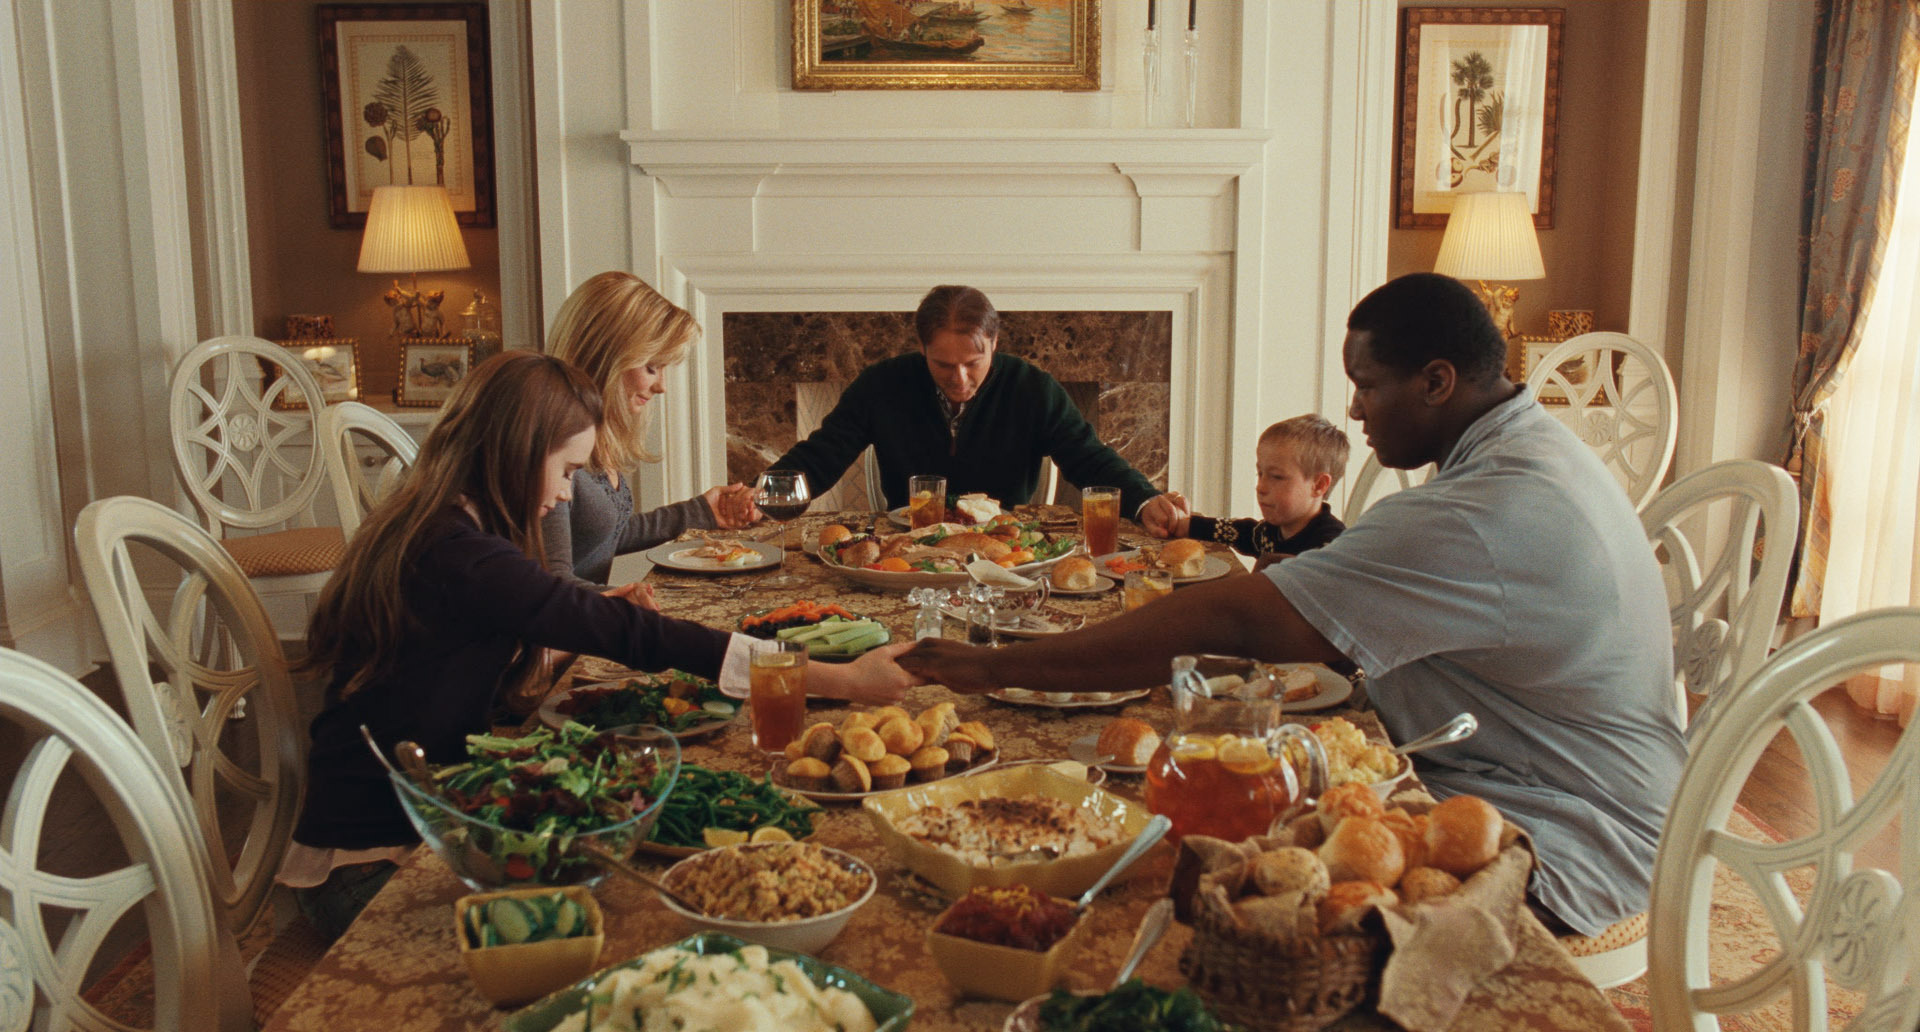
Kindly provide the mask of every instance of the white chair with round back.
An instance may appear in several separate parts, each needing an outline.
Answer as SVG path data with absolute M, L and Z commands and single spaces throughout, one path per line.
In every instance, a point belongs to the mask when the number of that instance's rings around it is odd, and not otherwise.
M 154 1029 L 241 1032 L 253 1028 L 253 1013 L 234 940 L 218 918 L 208 887 L 210 863 L 189 806 L 156 760 L 112 710 L 88 689 L 40 660 L 0 648 L 0 717 L 31 743 L 21 767 L 14 775 L 0 824 L 0 906 L 0 1017 L 8 1028 L 44 1030 L 126 1028 L 85 1000 L 83 983 L 111 929 L 137 908 L 144 908 L 154 983 Z M 105 809 L 130 862 L 121 867 L 84 876 L 47 868 L 40 842 L 58 784 L 71 783 L 73 773 Z M 65 927 L 49 926 L 55 914 L 66 917 Z
M 195 523 L 150 500 L 123 496 L 96 500 L 81 512 L 74 528 L 79 564 L 135 729 L 148 749 L 180 772 L 213 863 L 213 891 L 225 923 L 237 936 L 262 915 L 292 833 L 304 789 L 305 747 L 287 662 L 261 603 L 233 557 Z M 245 841 L 230 845 L 221 830 L 221 806 L 247 808 Z M 210 658 L 194 651 L 201 618 L 213 621 L 216 636 L 229 645 Z M 150 599 L 175 596 L 165 615 L 154 612 Z M 250 703 L 244 718 L 235 715 L 243 699 Z
M 420 447 L 413 437 L 390 417 L 363 403 L 348 401 L 329 406 L 321 416 L 320 435 L 342 532 L 349 540 L 365 516 L 393 487 L 415 462 Z M 361 447 L 364 443 L 379 453 L 362 461 Z
M 1599 455 L 1620 482 L 1637 510 L 1644 507 L 1660 486 L 1673 457 L 1677 438 L 1677 393 L 1664 359 L 1652 348 L 1622 333 L 1594 332 L 1571 337 L 1555 346 L 1527 371 L 1526 384 L 1534 396 L 1566 401 L 1545 407 Z
M 171 379 L 170 418 L 175 469 L 207 531 L 220 540 L 261 594 L 307 595 L 319 591 L 343 556 L 345 537 L 338 527 L 314 527 L 311 506 L 326 477 L 325 457 L 317 431 L 317 415 L 326 405 L 318 382 L 295 356 L 271 342 L 254 337 L 228 336 L 202 341 L 177 363 Z
M 1783 647 L 1753 677 L 1704 715 L 1660 839 L 1653 875 L 1649 949 L 1659 961 L 1649 972 L 1650 1005 L 1658 1032 L 1710 1030 L 1785 999 L 1794 1029 L 1830 1028 L 1829 983 L 1861 994 L 1861 1013 L 1846 1027 L 1903 1032 L 1920 1026 L 1920 808 L 1920 722 L 1904 728 L 1878 776 L 1858 793 L 1843 750 L 1811 700 L 1849 676 L 1891 664 L 1920 662 L 1920 608 L 1868 611 L 1819 629 Z M 1734 805 L 1756 763 L 1781 732 L 1789 736 L 1805 763 L 1818 823 L 1812 834 L 1783 841 L 1759 841 L 1729 829 Z M 1737 878 L 1757 896 L 1779 949 L 1743 962 L 1740 970 L 1716 970 L 1710 954 L 1716 872 Z M 1897 871 L 1857 867 L 1853 856 L 1860 847 L 1898 826 Z M 1790 875 L 1811 891 L 1793 892 Z
M 1375 453 L 1370 452 L 1359 471 L 1351 480 L 1342 517 L 1343 523 L 1352 524 L 1372 505 L 1391 494 L 1427 482 L 1437 469 L 1432 463 L 1413 470 L 1389 469 L 1382 464 Z

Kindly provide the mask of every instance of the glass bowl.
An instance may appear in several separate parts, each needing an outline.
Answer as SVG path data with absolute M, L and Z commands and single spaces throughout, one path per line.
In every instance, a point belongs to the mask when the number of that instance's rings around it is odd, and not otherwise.
M 510 828 L 463 813 L 439 795 L 426 791 L 403 775 L 389 775 L 403 808 L 421 837 L 465 884 L 477 892 L 517 885 L 597 885 L 607 874 L 603 867 L 581 851 L 580 845 L 589 844 L 625 861 L 649 834 L 677 780 L 682 755 L 676 738 L 660 727 L 644 725 L 612 730 L 624 752 L 637 758 L 652 758 L 657 772 L 665 772 L 667 789 L 651 800 L 646 808 L 626 818 L 582 834 L 542 833 Z

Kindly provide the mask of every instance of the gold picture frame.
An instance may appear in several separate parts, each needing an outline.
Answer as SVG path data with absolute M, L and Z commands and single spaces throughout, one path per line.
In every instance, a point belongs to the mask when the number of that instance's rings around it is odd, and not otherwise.
M 472 344 L 464 338 L 409 338 L 399 342 L 400 371 L 395 393 L 395 403 L 400 406 L 421 407 L 437 407 L 447 400 L 472 369 Z
M 361 366 L 356 338 L 304 338 L 275 341 L 278 345 L 298 359 L 319 384 L 325 404 L 359 400 L 361 389 Z M 280 410 L 305 410 L 307 406 L 304 400 L 284 394 L 274 399 L 273 408 Z M 279 378 L 280 366 L 262 360 L 267 386 Z
M 1565 337 L 1522 335 L 1518 338 L 1520 355 L 1519 375 L 1522 381 L 1529 379 L 1541 360 L 1550 352 L 1564 342 Z M 1568 382 L 1578 387 L 1586 384 L 1596 372 L 1601 348 L 1595 347 L 1561 363 L 1560 370 Z M 1550 406 L 1567 406 L 1570 402 L 1559 386 L 1544 384 L 1536 397 L 1540 404 Z M 1606 404 L 1604 391 L 1596 394 L 1587 404 L 1591 407 L 1602 407 Z M 1613 352 L 1615 368 L 1610 372 L 1617 379 L 1623 355 L 1619 352 Z
M 795 90 L 993 89 L 1082 91 L 1100 89 L 1100 0 L 951 0 L 916 14 L 913 9 L 925 5 L 904 0 L 792 0 L 792 77 Z
M 1395 228 L 1444 227 L 1456 193 L 1489 190 L 1528 192 L 1537 229 L 1552 229 L 1563 10 L 1544 8 L 1408 8 L 1403 11 L 1396 166 L 1397 170 Z

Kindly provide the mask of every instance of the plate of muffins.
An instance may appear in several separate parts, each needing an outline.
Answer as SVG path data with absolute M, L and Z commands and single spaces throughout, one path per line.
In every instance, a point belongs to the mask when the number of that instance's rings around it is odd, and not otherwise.
M 820 722 L 807 727 L 785 750 L 784 760 L 775 764 L 774 784 L 818 802 L 854 801 L 917 784 L 922 784 L 986 768 L 997 762 L 999 752 L 992 732 L 983 721 L 961 721 L 952 702 L 940 702 L 915 715 L 896 705 L 847 713 L 838 723 Z

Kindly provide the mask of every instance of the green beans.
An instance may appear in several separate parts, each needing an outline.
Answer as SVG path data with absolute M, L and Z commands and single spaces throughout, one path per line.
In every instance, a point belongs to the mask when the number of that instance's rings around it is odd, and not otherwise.
M 765 827 L 778 827 L 797 840 L 807 837 L 813 832 L 813 815 L 822 812 L 821 808 L 792 798 L 772 784 L 770 774 L 758 780 L 738 772 L 709 770 L 695 765 L 682 765 L 677 783 L 665 800 L 649 840 L 661 845 L 700 848 L 706 845 L 703 834 L 709 828 L 748 832 Z M 655 780 L 653 788 L 656 793 L 666 791 L 664 771 Z

